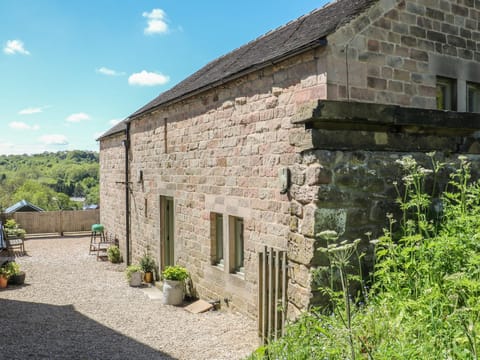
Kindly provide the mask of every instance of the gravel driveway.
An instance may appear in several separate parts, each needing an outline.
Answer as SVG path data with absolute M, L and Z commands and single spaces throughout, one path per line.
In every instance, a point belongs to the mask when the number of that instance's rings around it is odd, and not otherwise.
M 27 274 L 25 286 L 12 286 L 0 291 L 0 358 L 5 359 L 212 359 L 242 359 L 258 346 L 255 321 L 238 314 L 214 311 L 194 315 L 181 308 L 163 305 L 160 300 L 151 300 L 141 289 L 129 287 L 126 282 L 123 271 L 124 266 L 96 260 L 94 255 L 88 255 L 89 237 L 66 237 L 62 238 L 32 239 L 26 242 L 27 256 L 18 257 L 17 261 Z

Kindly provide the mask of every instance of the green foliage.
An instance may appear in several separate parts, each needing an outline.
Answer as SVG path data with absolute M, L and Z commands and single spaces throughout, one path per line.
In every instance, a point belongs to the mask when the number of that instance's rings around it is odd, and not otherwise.
M 13 219 L 7 219 L 4 225 L 4 229 L 5 231 L 8 236 L 13 236 L 17 237 L 24 238 L 26 234 L 26 231 L 20 227 L 20 225 Z
M 426 179 L 440 169 L 443 165 L 433 161 L 434 171 L 425 171 L 411 158 L 404 158 L 399 163 L 405 171 L 398 202 L 401 210 L 400 231 L 393 231 L 396 220 L 392 215 L 388 215 L 390 225 L 381 238 L 372 241 L 375 258 L 374 281 L 371 291 L 362 298 L 363 303 L 352 299 L 346 286 L 343 292 L 338 292 L 335 286 L 327 291 L 332 301 L 332 306 L 307 313 L 288 327 L 286 336 L 255 353 L 250 359 L 463 359 L 479 359 L 480 340 L 480 183 L 471 181 L 470 166 L 466 158 L 460 156 L 458 167 L 451 175 L 448 189 L 440 197 L 443 211 L 439 214 L 431 211 L 436 189 L 426 195 Z M 352 245 L 337 259 L 331 250 L 340 248 L 333 245 L 324 251 L 329 255 L 332 272 L 347 271 L 350 261 L 357 257 Z M 348 281 L 350 275 L 343 275 L 343 281 Z
M 142 271 L 140 266 L 137 264 L 133 264 L 131 265 L 130 265 L 126 268 L 125 273 L 127 280 L 130 281 L 133 273 L 140 272 Z
M 18 275 L 20 272 L 20 265 L 17 263 L 13 261 L 12 261 L 7 264 L 11 273 L 11 276 Z
M 107 250 L 107 256 L 109 261 L 113 263 L 118 263 L 122 262 L 122 258 L 120 250 L 118 246 L 116 245 L 110 245 Z
M 170 280 L 179 281 L 183 281 L 187 279 L 189 275 L 187 270 L 184 267 L 177 265 L 173 266 L 167 266 L 162 273 L 163 279 Z
M 148 253 L 150 252 L 146 252 L 142 257 L 139 262 L 140 268 L 141 266 L 142 270 L 144 273 L 149 272 L 153 272 L 156 266 L 154 258 Z
M 99 162 L 98 153 L 89 151 L 61 151 L 63 152 L 28 155 L 0 155 L 0 207 L 5 208 L 19 201 L 24 199 L 46 210 L 67 210 L 81 208 L 80 204 L 70 201 L 70 197 L 87 197 L 90 204 L 98 204 Z
M 7 262 L 0 267 L 0 276 L 2 276 L 8 278 L 18 273 L 19 271 L 19 265 L 16 263 L 12 261 L 8 261 L 10 262 Z
M 15 219 L 8 219 L 5 221 L 4 228 L 7 229 L 15 229 L 19 226 L 18 225 Z

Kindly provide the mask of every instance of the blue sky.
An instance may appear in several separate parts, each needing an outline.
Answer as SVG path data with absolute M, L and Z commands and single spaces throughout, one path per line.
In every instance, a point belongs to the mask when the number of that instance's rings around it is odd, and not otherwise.
M 285 23 L 324 5 L 327 0 L 226 1 L 80 0 L 0 0 L 0 125 L 0 154 L 26 154 L 64 150 L 98 150 L 97 137 L 113 125 L 212 60 Z

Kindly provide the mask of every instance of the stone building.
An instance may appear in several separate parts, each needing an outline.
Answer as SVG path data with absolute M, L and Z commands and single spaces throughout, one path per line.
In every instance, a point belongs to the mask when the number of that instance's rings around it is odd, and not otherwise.
M 288 262 L 287 280 L 288 316 L 294 316 L 315 301 L 315 287 L 312 283 L 311 269 L 321 264 L 315 233 L 331 228 L 349 239 L 361 237 L 367 249 L 366 230 L 378 235 L 386 223 L 385 215 L 394 205 L 393 181 L 401 176 L 396 160 L 407 154 L 426 162 L 427 152 L 436 151 L 438 159 L 454 161 L 460 152 L 477 161 L 480 145 L 474 135 L 480 128 L 480 59 L 480 0 L 339 0 L 285 25 L 211 62 L 131 115 L 100 137 L 101 222 L 121 240 L 121 249 L 129 261 L 136 261 L 148 247 L 160 266 L 178 263 L 188 267 L 197 296 L 209 300 L 226 300 L 229 306 L 256 317 L 259 310 L 258 296 L 266 282 L 260 274 L 260 256 L 265 246 L 285 250 Z

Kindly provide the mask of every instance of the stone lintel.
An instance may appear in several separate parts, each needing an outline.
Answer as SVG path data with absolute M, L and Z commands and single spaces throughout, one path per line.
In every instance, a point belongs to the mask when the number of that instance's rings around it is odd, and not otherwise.
M 304 105 L 291 121 L 297 124 L 304 124 L 308 128 L 331 130 L 343 130 L 370 131 L 418 134 L 425 134 L 445 136 L 461 136 L 470 135 L 480 130 L 480 114 L 472 113 L 402 107 L 395 105 L 385 105 L 381 104 L 325 100 L 321 100 Z

